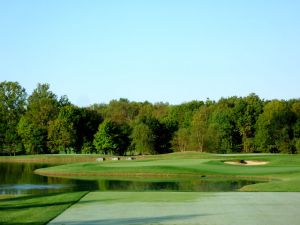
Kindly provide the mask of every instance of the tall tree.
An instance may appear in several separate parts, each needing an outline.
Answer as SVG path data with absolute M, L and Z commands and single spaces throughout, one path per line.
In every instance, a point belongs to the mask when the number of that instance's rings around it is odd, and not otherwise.
M 126 129 L 118 124 L 110 120 L 105 120 L 104 122 L 99 125 L 99 127 L 98 132 L 94 135 L 94 139 L 93 143 L 98 153 L 107 154 L 124 155 L 130 143 L 129 144 L 129 139 L 128 134 Z
M 48 131 L 48 123 L 56 118 L 59 111 L 59 105 L 55 94 L 49 90 L 50 88 L 49 84 L 38 84 L 36 88 L 28 99 L 28 109 L 23 117 L 23 119 L 19 121 L 18 132 L 26 148 L 27 153 L 48 153 L 47 143 Z
M 48 146 L 52 154 L 53 153 L 57 153 L 63 151 L 67 153 L 68 148 L 70 148 L 74 147 L 75 141 L 75 132 L 73 124 L 68 122 L 69 121 L 63 118 L 59 117 L 58 118 L 54 120 L 49 122 L 48 131 Z
M 234 109 L 233 107 L 233 112 L 234 118 L 238 131 L 242 138 L 242 151 L 245 152 L 250 152 L 254 151 L 254 141 L 253 141 L 255 134 L 255 125 L 257 120 L 263 109 L 263 103 L 261 99 L 256 95 L 252 93 L 248 96 L 244 98 L 240 98 L 236 99 Z
M 155 153 L 161 154 L 163 153 L 167 153 L 171 151 L 171 144 L 173 129 L 171 125 L 172 124 L 164 123 L 160 122 L 159 120 L 151 116 L 143 116 L 139 118 L 138 119 L 139 123 L 143 123 L 149 127 L 153 134 L 154 142 L 154 147 Z
M 9 82 L 5 81 L 0 83 L 0 147 L 7 146 L 3 148 L 7 150 L 9 154 L 15 154 L 18 149 L 18 143 L 20 143 L 20 138 L 17 132 L 17 125 L 22 115 L 25 111 L 26 103 L 26 97 L 27 95 L 25 89 L 17 82 Z
M 149 126 L 143 123 L 135 123 L 133 127 L 131 136 L 132 140 L 132 144 L 134 145 L 136 155 L 137 154 L 143 154 L 141 155 L 148 154 L 152 154 L 155 152 L 154 145 L 155 138 L 153 132 L 149 127 Z
M 291 147 L 292 133 L 291 125 L 293 124 L 295 119 L 293 114 L 289 108 L 287 103 L 284 101 L 274 100 L 269 102 L 265 105 L 263 113 L 259 117 L 256 126 L 257 126 L 257 130 L 255 138 L 255 143 L 259 151 L 266 152 L 283 152 L 287 153 L 291 151 Z
M 76 131 L 76 139 L 75 148 L 77 153 L 81 153 L 80 152 L 84 145 L 89 145 L 93 142 L 94 138 L 94 136 L 97 132 L 99 127 L 99 124 L 103 121 L 103 117 L 95 110 L 88 108 L 81 108 L 80 107 L 79 112 L 77 108 L 75 113 L 73 119 L 74 128 Z
M 193 149 L 189 148 L 190 142 L 191 133 L 189 128 L 183 128 L 185 127 L 181 128 L 177 131 L 176 131 L 173 139 L 172 142 L 173 149 L 176 151 L 184 152 L 188 150 L 192 150 Z
M 139 112 L 139 108 L 137 103 L 133 102 L 131 102 L 127 99 L 121 98 L 118 100 L 112 100 L 107 106 L 103 113 L 106 118 L 111 120 L 119 124 L 123 124 L 127 123 L 127 124 L 131 121 L 137 116 Z
M 208 135 L 208 125 L 209 119 L 211 112 L 210 108 L 206 106 L 202 106 L 194 115 L 191 124 L 191 135 L 193 146 L 195 146 L 195 149 L 198 149 L 198 151 L 203 152 L 205 147 L 207 147 Z
M 194 114 L 200 107 L 204 105 L 204 102 L 200 101 L 192 101 L 190 102 L 189 102 L 174 106 L 170 106 L 169 115 L 170 118 L 178 123 L 178 128 L 183 128 L 181 127 L 189 128 Z
M 296 100 L 294 100 L 296 101 L 292 104 L 291 109 L 295 116 L 295 122 L 292 127 L 293 131 L 293 143 L 295 148 L 293 149 L 296 150 L 292 153 L 299 153 L 300 151 L 300 99 Z
M 209 139 L 208 144 L 210 151 L 222 153 L 226 153 L 239 150 L 239 145 L 241 142 L 240 138 L 240 134 L 237 132 L 235 120 L 233 112 L 235 98 L 230 99 L 221 99 L 218 103 L 214 108 L 209 121 L 208 131 Z

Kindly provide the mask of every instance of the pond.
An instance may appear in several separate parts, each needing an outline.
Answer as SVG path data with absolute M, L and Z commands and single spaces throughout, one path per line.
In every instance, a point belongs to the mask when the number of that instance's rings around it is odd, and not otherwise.
M 45 164 L 23 163 L 0 163 L 0 194 L 39 194 L 60 192 L 79 191 L 92 191 L 96 190 L 105 191 L 199 191 L 236 191 L 243 186 L 258 183 L 253 180 L 221 180 L 215 179 L 213 180 L 205 178 L 180 181 L 161 181 L 157 182 L 149 181 L 135 181 L 113 180 L 96 180 L 92 181 L 73 179 L 49 177 L 34 174 L 34 170 L 40 168 L 50 166 Z

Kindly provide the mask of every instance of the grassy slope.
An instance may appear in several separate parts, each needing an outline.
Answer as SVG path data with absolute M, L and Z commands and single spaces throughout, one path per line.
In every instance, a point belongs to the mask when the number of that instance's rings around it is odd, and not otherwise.
M 300 155 L 217 155 L 193 153 L 180 154 L 179 153 L 156 156 L 149 156 L 142 160 L 130 161 L 118 161 L 116 162 L 108 161 L 100 163 L 94 162 L 70 164 L 59 166 L 40 169 L 37 172 L 41 174 L 59 176 L 86 177 L 90 177 L 95 180 L 95 177 L 124 176 L 133 177 L 137 176 L 146 177 L 161 177 L 162 180 L 168 177 L 192 177 L 197 178 L 198 176 L 219 177 L 225 178 L 240 177 L 268 180 L 271 182 L 257 184 L 244 187 L 242 191 L 300 191 Z M 241 159 L 264 160 L 270 163 L 266 165 L 256 166 L 250 166 L 228 165 L 223 163 L 223 161 L 232 160 L 238 160 Z
M 45 224 L 58 215 L 73 204 L 82 198 L 87 192 L 75 192 L 73 193 L 67 193 L 55 194 L 39 196 L 26 196 L 0 200 L 0 224 L 13 225 L 23 224 L 27 224 L 36 225 Z

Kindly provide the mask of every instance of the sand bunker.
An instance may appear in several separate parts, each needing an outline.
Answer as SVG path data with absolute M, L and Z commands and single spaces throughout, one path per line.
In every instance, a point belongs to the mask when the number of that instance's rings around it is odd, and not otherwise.
M 225 161 L 224 163 L 232 165 L 242 165 L 249 166 L 264 165 L 268 164 L 270 162 L 263 161 L 247 160 L 240 160 L 238 161 Z

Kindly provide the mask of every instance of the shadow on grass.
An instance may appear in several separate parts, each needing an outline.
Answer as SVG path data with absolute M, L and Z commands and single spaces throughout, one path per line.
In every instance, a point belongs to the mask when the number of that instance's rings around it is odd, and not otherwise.
M 71 193 L 57 193 L 40 195 L 28 196 L 17 197 L 9 199 L 4 199 L 0 201 L 0 224 L 14 225 L 25 224 L 41 225 L 45 224 L 52 219 L 69 207 L 80 200 L 88 192 L 73 192 Z
M 19 222 L 21 223 L 15 222 L 17 223 L 13 222 L 12 223 L 8 222 L 2 223 L 0 221 L 0 225 L 43 225 L 48 223 L 40 222 Z
M 129 218 L 108 219 L 99 220 L 75 221 L 53 221 L 48 225 L 59 225 L 63 224 L 74 225 L 123 225 L 146 224 L 159 224 L 163 222 L 172 221 L 177 222 L 177 223 L 183 220 L 187 220 L 192 219 L 199 217 L 202 217 L 212 215 L 210 214 L 191 214 L 189 215 L 172 215 L 168 216 L 152 217 Z
M 25 200 L 35 199 L 47 197 L 56 196 L 66 194 L 65 193 L 60 193 L 62 192 L 58 193 L 51 193 L 43 194 L 33 195 L 17 196 L 10 198 L 8 198 L 0 199 L 0 203 L 3 202 L 11 202 Z
M 46 207 L 53 206 L 66 205 L 74 203 L 76 201 L 65 201 L 63 202 L 57 202 L 41 204 L 26 204 L 11 206 L 12 205 L 4 206 L 0 206 L 0 210 L 15 210 L 24 209 L 40 207 Z
M 79 202 L 77 203 L 77 200 L 63 201 L 56 202 L 50 203 L 42 203 L 44 204 L 36 203 L 26 203 L 15 205 L 10 204 L 2 206 L 0 202 L 0 211 L 5 210 L 14 210 L 25 209 L 41 207 L 47 207 L 63 205 L 67 205 L 76 203 L 78 204 L 87 204 L 95 202 L 110 202 L 116 199 L 104 199 L 102 200 L 90 200 L 82 202 Z

